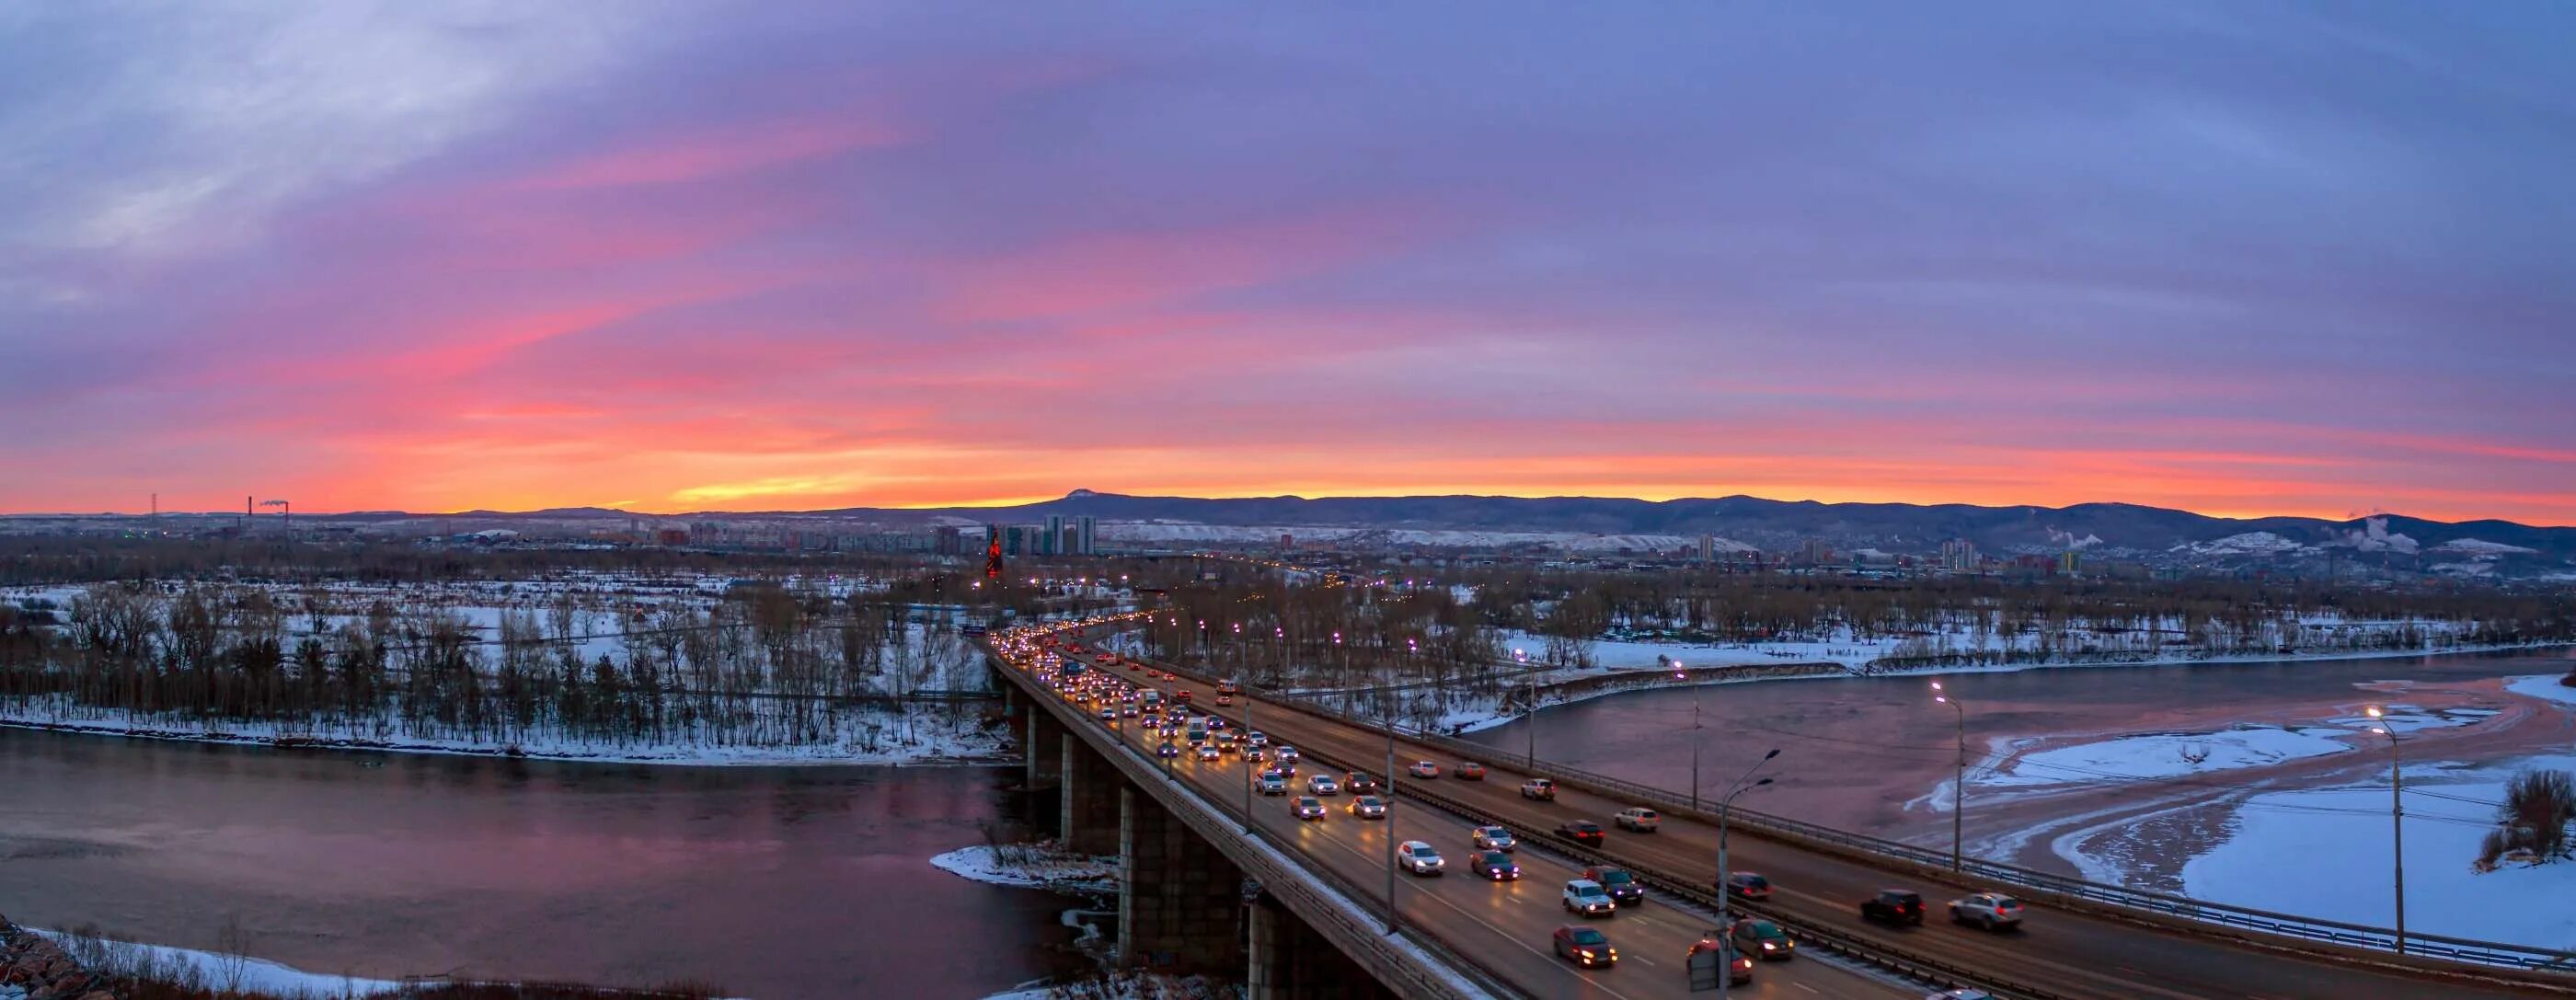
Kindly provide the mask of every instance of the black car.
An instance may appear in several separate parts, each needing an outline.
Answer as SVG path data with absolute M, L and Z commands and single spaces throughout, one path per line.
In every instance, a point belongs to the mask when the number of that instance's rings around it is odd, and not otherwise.
M 1600 825 L 1586 820 L 1573 820 L 1560 825 L 1555 831 L 1557 836 L 1582 845 L 1597 847 L 1603 843 L 1604 835 Z
M 1919 893 L 1905 890 L 1886 889 L 1859 905 L 1862 918 L 1893 924 L 1918 926 L 1923 923 L 1924 907 Z
M 1584 870 L 1581 877 L 1600 884 L 1619 906 L 1632 906 L 1642 902 L 1644 898 L 1643 886 L 1630 872 L 1622 868 L 1607 866 L 1594 866 Z
M 1348 772 L 1344 786 L 1345 790 L 1355 795 L 1376 793 L 1379 789 L 1379 783 L 1364 772 Z
M 1517 880 L 1520 876 L 1519 868 L 1510 855 L 1497 851 L 1488 851 L 1476 855 L 1470 865 L 1478 876 L 1493 881 Z

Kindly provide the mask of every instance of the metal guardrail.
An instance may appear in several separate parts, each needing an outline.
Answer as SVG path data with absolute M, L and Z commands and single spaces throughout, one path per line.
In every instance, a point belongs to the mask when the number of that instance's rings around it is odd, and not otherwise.
M 1084 714 L 1070 711 L 1044 685 L 1022 683 L 1023 692 L 1044 705 L 1069 732 L 1078 732 L 1093 751 L 1122 764 L 1128 780 L 1146 789 L 1167 789 L 1187 804 L 1182 808 L 1165 799 L 1165 805 L 1201 838 L 1219 847 L 1263 887 L 1361 964 L 1386 978 L 1386 983 L 1398 996 L 1476 1000 L 1485 995 L 1528 996 L 1499 973 L 1425 934 L 1410 931 L 1402 937 L 1429 957 L 1461 971 L 1487 993 L 1462 993 L 1453 980 L 1420 967 L 1420 960 L 1392 946 L 1378 926 L 1366 917 L 1362 902 L 1373 897 L 1322 866 L 1298 865 L 1292 870 L 1277 870 L 1262 851 L 1226 851 L 1227 845 L 1244 841 L 1240 813 L 1233 813 L 1168 775 L 1158 762 Z M 1024 672 L 987 648 L 988 653 L 1004 664 L 1003 669 L 1026 680 Z M 1324 895 L 1324 885 L 1342 898 L 1339 902 Z
M 1974 858 L 1965 858 L 1957 874 L 2052 897 L 2337 946 L 2398 953 L 2393 929 L 2248 908 L 2105 884 Z M 1445 749 L 1464 758 L 1507 762 L 1529 774 L 1714 822 L 1715 811 L 1693 807 L 1688 797 L 1668 790 L 1540 760 L 1531 763 L 1490 746 L 1398 724 L 1395 729 L 1408 740 Z M 1729 821 L 1739 828 L 1765 836 L 1838 848 L 1844 853 L 1898 862 L 1944 876 L 1950 872 L 1950 852 L 1813 824 L 1737 807 Z M 2439 935 L 2408 932 L 2403 956 L 2439 959 L 2489 967 L 2560 974 L 2576 972 L 2576 952 Z M 1382 723 L 1302 698 L 1272 696 L 1303 711 L 1364 729 L 1379 729 Z M 1202 672 L 1185 668 L 1173 671 L 1206 682 L 1213 680 Z

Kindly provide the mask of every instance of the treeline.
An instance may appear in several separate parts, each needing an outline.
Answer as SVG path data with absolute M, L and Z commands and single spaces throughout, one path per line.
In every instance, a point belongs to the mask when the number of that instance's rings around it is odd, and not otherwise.
M 820 589 L 737 588 L 721 600 L 668 600 L 597 611 L 581 594 L 558 593 L 544 607 L 503 609 L 489 635 L 451 608 L 417 597 L 372 600 L 361 607 L 342 607 L 330 591 L 281 594 L 257 587 L 196 585 L 173 588 L 108 583 L 84 589 L 52 629 L 21 629 L 18 644 L 0 640 L 0 702 L 17 715 L 72 719 L 128 718 L 141 727 L 261 725 L 281 738 L 460 741 L 497 747 L 567 742 L 606 747 L 856 745 L 876 750 L 923 713 L 891 710 L 919 692 L 973 690 L 984 685 L 979 659 L 951 622 L 934 620 L 916 631 L 883 592 L 836 599 Z M 979 706 L 950 704 L 931 710 L 933 721 L 965 725 Z

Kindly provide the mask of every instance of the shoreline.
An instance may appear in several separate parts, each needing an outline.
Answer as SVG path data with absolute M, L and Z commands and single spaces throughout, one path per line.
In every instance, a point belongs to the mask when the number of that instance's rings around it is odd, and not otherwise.
M 1838 680 L 1979 673 L 2015 673 L 2036 670 L 2289 663 L 2466 655 L 2576 648 L 2576 641 L 2546 641 L 2529 643 L 2470 645 L 2424 650 L 2384 650 L 2307 654 L 2254 654 L 2197 658 L 2162 658 L 2135 660 L 2056 660 L 2029 663 L 1906 668 L 1874 673 L 1853 673 L 1850 666 L 1832 661 L 1785 661 L 1781 662 L 1823 662 L 1844 668 L 1844 674 L 1762 675 L 1745 677 L 1678 680 L 1671 679 L 1579 694 L 1560 700 L 1546 700 L 1535 712 L 1618 695 L 1706 686 L 1802 681 Z M 1481 719 L 1455 728 L 1450 734 L 1462 736 L 1524 720 L 1531 713 L 1517 713 Z M 1656 667 L 1614 668 L 1592 677 L 1659 671 Z
M 117 723 L 37 720 L 0 715 L 0 728 L 175 743 L 294 750 L 300 749 L 596 764 L 677 767 L 1002 767 L 1020 763 L 1020 758 L 1002 753 L 966 755 L 927 754 L 906 756 L 823 755 L 817 747 L 800 753 L 791 748 L 733 756 L 708 756 L 688 750 L 578 754 L 555 751 L 513 751 L 505 746 L 380 741 L 345 738 L 278 738 L 237 733 L 140 728 Z

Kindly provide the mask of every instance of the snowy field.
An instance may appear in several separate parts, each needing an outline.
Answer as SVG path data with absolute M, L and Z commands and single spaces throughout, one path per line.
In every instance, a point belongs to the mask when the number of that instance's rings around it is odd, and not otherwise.
M 1114 856 L 1088 856 L 1073 854 L 1052 841 L 1023 844 L 968 846 L 932 857 L 930 864 L 961 877 L 989 884 L 1090 894 L 1116 893 L 1120 859 Z
M 2176 777 L 2275 764 L 2289 760 L 2352 751 L 2349 739 L 2358 731 L 2325 727 L 2287 728 L 2247 726 L 2217 732 L 2137 734 L 2010 755 L 1991 771 L 1969 777 L 1972 787 L 2009 788 Z
M 2188 895 L 2217 902 L 2382 926 L 2393 924 L 2390 796 L 2384 771 L 2371 787 L 2257 793 L 2239 804 L 2226 842 L 2186 863 L 2181 874 Z M 2501 802 L 2506 781 L 2521 766 L 2576 771 L 2576 757 L 2544 756 L 2477 767 L 2427 762 L 2408 765 L 2405 827 L 2407 920 L 2410 931 L 2553 948 L 2576 942 L 2576 911 L 2565 904 L 2576 895 L 2576 861 L 2535 866 L 2511 864 L 2483 874 L 2473 869 L 2483 835 L 2494 827 L 2494 802 Z
M 187 949 L 103 940 L 42 929 L 28 928 L 58 944 L 87 968 L 141 976 L 163 981 L 201 984 L 214 991 L 254 991 L 292 1000 L 324 1000 L 389 994 L 402 990 L 402 983 L 306 972 L 265 960 Z
M 1115 972 L 1077 982 L 1051 985 L 1031 984 L 990 996 L 985 1000 L 1240 1000 L 1244 995 L 1244 987 L 1226 984 L 1198 976 L 1177 976 L 1139 972 Z

